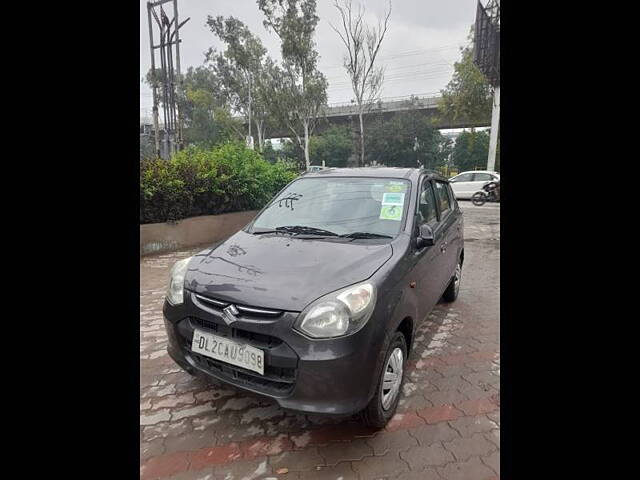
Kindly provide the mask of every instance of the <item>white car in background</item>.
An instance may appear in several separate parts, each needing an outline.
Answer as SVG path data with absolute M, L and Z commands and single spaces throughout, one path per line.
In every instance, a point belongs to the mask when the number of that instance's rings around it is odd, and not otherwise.
M 473 194 L 481 190 L 483 186 L 492 181 L 500 181 L 500 173 L 493 171 L 482 171 L 471 171 L 463 172 L 449 179 L 450 184 L 455 195 L 456 199 L 470 199 Z

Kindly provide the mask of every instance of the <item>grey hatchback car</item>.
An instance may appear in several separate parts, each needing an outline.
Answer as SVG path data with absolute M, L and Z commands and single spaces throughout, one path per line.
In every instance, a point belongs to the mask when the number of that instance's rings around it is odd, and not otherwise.
M 174 265 L 163 310 L 168 338 L 168 354 L 188 373 L 205 375 L 270 398 L 284 408 L 304 412 L 341 415 L 359 413 L 366 424 L 382 428 L 394 414 L 399 400 L 407 358 L 418 326 L 441 298 L 450 303 L 458 296 L 464 259 L 463 217 L 447 179 L 423 169 L 379 168 L 329 169 L 301 175 L 273 198 L 247 226 L 222 242 Z

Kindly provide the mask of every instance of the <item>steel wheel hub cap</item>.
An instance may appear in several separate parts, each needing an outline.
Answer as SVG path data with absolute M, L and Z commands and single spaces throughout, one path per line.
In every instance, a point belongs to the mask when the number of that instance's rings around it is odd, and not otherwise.
M 388 410 L 393 403 L 399 392 L 403 374 L 403 354 L 400 348 L 396 347 L 391 354 L 385 367 L 383 381 L 383 386 L 381 390 L 382 404 L 384 410 Z
M 454 286 L 456 294 L 458 293 L 460 284 L 461 276 L 461 265 L 458 263 L 456 267 L 454 281 Z

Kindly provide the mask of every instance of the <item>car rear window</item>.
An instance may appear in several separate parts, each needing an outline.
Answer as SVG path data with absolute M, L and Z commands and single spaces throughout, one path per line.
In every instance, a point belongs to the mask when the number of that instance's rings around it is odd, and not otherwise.
M 475 173 L 474 176 L 474 181 L 491 181 L 494 179 L 493 178 L 490 174 L 486 173 Z

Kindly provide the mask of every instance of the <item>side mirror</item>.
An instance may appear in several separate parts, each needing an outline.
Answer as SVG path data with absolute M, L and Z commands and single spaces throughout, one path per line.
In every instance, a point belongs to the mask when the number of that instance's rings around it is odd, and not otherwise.
M 424 224 L 419 227 L 419 232 L 418 236 L 416 240 L 416 246 L 420 249 L 425 247 L 434 245 L 435 242 L 433 230 L 428 224 Z

